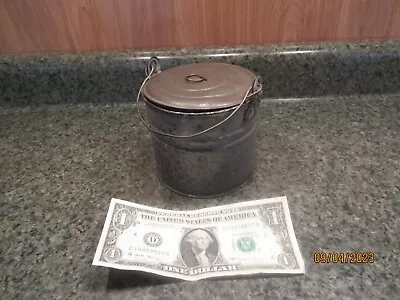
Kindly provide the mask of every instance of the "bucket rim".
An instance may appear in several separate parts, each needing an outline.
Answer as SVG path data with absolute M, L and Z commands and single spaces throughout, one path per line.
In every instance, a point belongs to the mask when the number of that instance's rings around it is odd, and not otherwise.
M 230 112 L 238 107 L 238 105 L 235 105 L 230 107 L 218 109 L 208 110 L 191 110 L 173 109 L 169 108 L 171 107 L 166 107 L 162 106 L 157 103 L 155 103 L 142 94 L 142 96 L 144 100 L 146 105 L 150 105 L 164 112 L 173 114 L 182 115 L 200 116 L 203 115 L 212 115 L 222 113 Z M 252 100 L 253 102 L 253 97 L 247 99 L 244 103 L 245 104 L 249 104 Z

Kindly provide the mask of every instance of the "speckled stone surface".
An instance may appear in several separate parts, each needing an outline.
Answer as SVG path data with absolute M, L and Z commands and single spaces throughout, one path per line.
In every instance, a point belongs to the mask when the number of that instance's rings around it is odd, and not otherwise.
M 2 299 L 398 299 L 400 286 L 400 95 L 372 95 L 362 96 L 317 98 L 300 101 L 262 101 L 257 143 L 258 166 L 252 180 L 240 190 L 222 198 L 203 200 L 191 199 L 172 193 L 159 182 L 156 176 L 150 135 L 139 122 L 134 106 L 127 104 L 84 104 L 0 109 L 0 271 L 0 294 Z M 119 198 L 168 209 L 190 209 L 282 195 L 287 195 L 297 239 L 306 264 L 305 276 L 279 277 L 255 276 L 251 278 L 207 280 L 192 283 L 151 277 L 143 273 L 114 271 L 91 265 L 111 197 Z M 377 261 L 373 264 L 315 264 L 312 257 L 315 251 L 338 252 L 375 251 Z
M 337 95 L 394 93 L 400 92 L 400 41 L 388 41 L 386 42 L 374 42 L 319 44 L 255 46 L 205 49 L 199 48 L 145 51 L 109 52 L 78 54 L 62 54 L 27 56 L 0 56 L 0 106 L 14 106 L 67 103 L 108 103 L 112 102 L 125 103 L 132 102 L 139 87 L 144 78 L 144 69 L 150 57 L 155 56 L 160 57 L 162 70 L 181 64 L 205 61 L 227 62 L 243 66 L 262 76 L 264 83 L 264 98 L 298 98 Z

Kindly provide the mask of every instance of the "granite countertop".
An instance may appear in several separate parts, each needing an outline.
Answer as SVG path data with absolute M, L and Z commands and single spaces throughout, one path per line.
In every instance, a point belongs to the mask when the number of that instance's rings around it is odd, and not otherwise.
M 128 103 L 63 104 L 34 107 L 0 107 L 0 192 L 0 223 L 0 292 L 2 299 L 293 299 L 399 299 L 400 281 L 400 138 L 400 95 L 393 94 L 330 96 L 295 101 L 266 100 L 261 103 L 257 147 L 258 165 L 252 180 L 240 190 L 220 198 L 204 200 L 191 199 L 172 193 L 157 180 L 151 148 L 150 135 L 140 123 L 134 106 Z M 144 273 L 115 271 L 91 265 L 111 197 L 169 209 L 190 209 L 283 195 L 287 196 L 297 239 L 306 264 L 306 274 L 301 276 L 279 277 L 258 276 L 236 279 L 217 279 L 189 282 L 156 278 Z M 377 259 L 374 264 L 317 264 L 312 261 L 315 251 L 337 252 L 374 251 Z
M 264 83 L 263 94 L 266 99 L 277 99 L 320 97 L 330 95 L 379 94 L 400 93 L 400 40 L 378 42 L 372 41 L 353 43 L 331 43 L 247 46 L 212 48 L 192 48 L 160 50 L 112 52 L 98 52 L 79 54 L 42 54 L 23 56 L 0 56 L 0 106 L 7 107 L 48 104 L 113 103 L 124 103 L 132 101 L 144 78 L 144 70 L 151 56 L 157 56 L 160 60 L 162 71 L 181 64 L 210 61 L 234 64 L 242 66 L 262 77 Z

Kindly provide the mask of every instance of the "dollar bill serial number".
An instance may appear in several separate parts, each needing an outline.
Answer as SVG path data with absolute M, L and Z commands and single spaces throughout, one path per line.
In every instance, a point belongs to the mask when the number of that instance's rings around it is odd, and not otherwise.
M 375 252 L 347 252 L 349 253 L 343 252 L 315 252 L 313 257 L 314 263 L 350 263 L 354 264 L 361 263 L 375 263 Z

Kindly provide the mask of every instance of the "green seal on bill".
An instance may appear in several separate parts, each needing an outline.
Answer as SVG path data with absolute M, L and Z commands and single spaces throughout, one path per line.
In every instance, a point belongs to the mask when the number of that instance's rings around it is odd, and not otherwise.
M 242 237 L 237 240 L 237 246 L 240 251 L 245 252 L 250 252 L 255 250 L 255 243 L 252 237 L 246 236 L 247 237 Z

